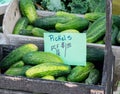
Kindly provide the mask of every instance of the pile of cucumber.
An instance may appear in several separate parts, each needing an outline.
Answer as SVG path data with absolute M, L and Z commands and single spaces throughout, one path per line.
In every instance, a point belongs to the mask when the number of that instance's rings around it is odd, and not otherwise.
M 0 61 L 0 67 L 2 74 L 10 76 L 20 76 L 30 78 L 37 78 L 50 80 L 63 81 L 75 82 L 89 84 L 97 84 L 99 83 L 101 79 L 101 75 L 102 71 L 99 69 L 98 69 L 96 65 L 98 63 L 97 60 L 95 65 L 95 62 L 89 62 L 91 61 L 95 61 L 96 58 L 100 58 L 103 59 L 103 54 L 101 54 L 101 57 L 99 56 L 95 58 L 94 57 L 97 53 L 95 52 L 98 52 L 98 49 L 92 48 L 87 48 L 89 53 L 87 56 L 88 57 L 87 61 L 86 66 L 74 65 L 69 65 L 65 64 L 65 63 L 59 56 L 52 53 L 48 52 L 39 51 L 37 46 L 34 44 L 32 44 L 28 43 L 30 44 L 25 44 L 13 50 L 6 56 Z M 92 60 L 92 58 L 89 54 L 94 55 L 93 58 Z M 101 61 L 100 65 L 103 65 L 103 62 Z M 91 51 L 94 50 L 94 52 Z
M 71 32 L 76 33 L 86 33 L 87 37 L 87 42 L 90 43 L 104 44 L 105 42 L 106 23 L 106 18 L 105 13 L 93 12 L 95 13 L 87 13 L 83 16 L 85 17 L 81 17 L 71 13 L 60 11 L 56 12 L 55 15 L 51 16 L 40 17 L 37 13 L 36 10 L 35 6 L 32 0 L 20 0 L 19 3 L 20 3 L 19 6 L 22 17 L 20 18 L 19 19 L 16 24 L 13 31 L 13 34 L 16 34 L 30 36 L 40 37 L 44 37 L 44 33 L 51 33 L 55 32 L 62 33 L 64 30 L 66 34 L 67 33 Z M 112 24 L 111 37 L 111 41 L 112 45 L 119 45 L 120 43 L 120 17 L 116 15 L 113 15 L 112 18 Z

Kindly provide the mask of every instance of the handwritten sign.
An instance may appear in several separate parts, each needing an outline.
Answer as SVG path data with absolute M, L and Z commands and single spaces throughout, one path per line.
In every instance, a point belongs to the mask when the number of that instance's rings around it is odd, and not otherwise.
M 12 0 L 0 0 L 0 6 L 4 5 L 8 5 Z
M 80 34 L 76 33 L 45 33 L 44 36 L 44 48 L 45 52 L 50 52 L 55 54 L 59 56 L 63 59 L 65 64 L 74 65 L 81 65 L 85 66 L 86 64 L 86 34 L 84 33 L 78 33 Z

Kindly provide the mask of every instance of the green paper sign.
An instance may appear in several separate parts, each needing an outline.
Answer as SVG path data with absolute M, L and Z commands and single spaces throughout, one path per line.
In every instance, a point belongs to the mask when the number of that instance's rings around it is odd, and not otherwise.
M 80 34 L 76 33 L 45 33 L 44 36 L 44 51 L 46 52 L 50 52 L 55 54 L 59 56 L 63 59 L 65 64 L 74 65 L 80 65 L 85 66 L 86 64 L 86 34 L 84 33 L 78 33 Z
M 0 6 L 3 5 L 7 5 L 13 0 L 0 0 Z

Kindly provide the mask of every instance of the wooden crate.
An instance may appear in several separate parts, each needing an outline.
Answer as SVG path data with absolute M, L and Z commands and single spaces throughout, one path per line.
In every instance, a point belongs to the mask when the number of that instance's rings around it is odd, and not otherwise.
M 112 50 L 107 49 L 106 51 L 105 46 L 105 45 L 87 44 L 87 46 L 91 46 L 97 47 L 101 49 L 105 49 L 105 59 L 102 65 L 103 65 L 102 70 L 102 74 L 101 83 L 98 85 L 86 85 L 81 83 L 67 82 L 54 81 L 39 79 L 31 79 L 23 77 L 18 77 L 6 76 L 2 74 L 0 74 L 0 88 L 3 89 L 7 89 L 15 91 L 23 91 L 32 93 L 36 93 L 55 94 L 93 94 L 112 94 L 113 92 L 113 84 L 114 66 L 114 57 L 111 51 Z M 3 53 L 6 53 L 6 51 L 10 51 L 12 50 L 12 48 L 9 50 L 10 46 L 11 47 L 10 45 L 15 45 L 19 46 L 26 43 L 34 43 L 40 47 L 43 48 L 43 44 L 44 42 L 42 38 L 33 37 L 18 35 L 13 35 L 12 32 L 15 25 L 17 21 L 21 16 L 18 6 L 18 0 L 13 0 L 13 1 L 8 7 L 5 14 L 3 21 L 3 29 L 4 35 L 6 38 L 6 40 L 7 46 L 1 45 L 0 48 L 0 56 L 3 56 Z M 56 14 L 54 12 L 38 11 L 38 14 L 41 16 L 45 16 L 52 15 Z M 118 51 L 114 50 L 118 47 L 113 47 L 114 52 L 118 54 Z M 8 50 L 4 50 L 4 49 L 8 49 Z M 13 47 L 13 48 L 14 50 L 14 46 Z M 80 14 L 79 16 L 81 16 Z M 111 45 L 110 46 L 111 48 Z

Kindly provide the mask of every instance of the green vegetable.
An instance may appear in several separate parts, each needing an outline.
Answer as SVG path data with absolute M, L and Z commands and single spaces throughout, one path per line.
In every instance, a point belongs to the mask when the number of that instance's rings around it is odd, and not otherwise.
M 32 34 L 33 36 L 42 37 L 44 36 L 44 33 L 48 33 L 49 32 L 45 30 L 40 28 L 35 27 L 35 28 L 32 29 Z
M 26 71 L 26 76 L 30 78 L 42 77 L 45 76 L 49 75 L 53 76 L 57 77 L 55 76 L 60 76 L 70 73 L 71 68 L 69 67 L 71 66 L 61 63 L 44 63 L 37 65 L 31 68 Z
M 24 45 L 17 48 L 10 53 L 5 57 L 4 57 L 2 61 L 1 59 L 0 66 L 1 69 L 6 69 L 10 67 L 11 65 L 16 63 L 17 61 L 21 60 L 24 55 L 29 52 L 33 51 L 37 51 L 38 49 L 38 47 L 36 45 L 32 44 L 24 44 Z
M 66 81 L 67 80 L 66 77 L 62 76 L 58 77 L 55 79 L 58 81 Z
M 55 80 L 54 76 L 48 75 L 47 76 L 43 76 L 42 79 L 53 80 Z
M 58 56 L 54 54 L 49 52 L 35 51 L 34 52 L 30 52 L 26 54 L 23 56 L 23 60 L 25 63 L 26 64 L 36 65 L 42 63 L 52 63 L 50 62 L 57 63 L 63 63 L 63 60 Z
M 75 14 L 62 11 L 58 11 L 54 14 L 57 16 L 66 17 L 70 17 L 68 18 L 73 19 L 77 17 Z
M 19 33 L 19 35 L 23 35 L 32 36 L 32 31 L 31 30 L 21 29 Z
M 91 62 L 95 62 L 95 63 L 99 62 L 103 62 L 104 60 L 104 49 L 98 48 L 100 47 L 91 46 L 87 46 L 87 61 Z M 98 55 L 98 53 L 99 53 L 99 54 Z
M 60 32 L 62 33 L 80 33 L 78 30 L 74 29 L 68 29 L 66 30 Z
M 94 12 L 98 12 L 105 13 L 106 11 L 106 0 L 100 0 L 99 4 L 97 5 L 94 11 Z
M 92 69 L 89 74 L 88 78 L 85 80 L 85 84 L 91 85 L 92 84 L 97 84 L 100 78 L 100 73 L 98 69 Z
M 93 43 L 97 41 L 102 37 L 105 35 L 106 29 L 106 17 L 104 16 L 102 17 L 101 17 L 95 21 L 94 22 L 92 25 L 91 24 L 87 31 L 87 42 L 92 43 Z
M 104 40 L 100 40 L 95 43 L 99 44 L 104 44 L 105 43 Z
M 86 79 L 88 76 L 90 72 L 94 67 L 94 64 L 89 62 L 87 62 L 86 66 L 77 66 L 73 68 L 67 78 L 68 81 L 75 82 L 80 82 Z
M 117 37 L 117 41 L 120 45 L 120 32 L 119 30 Z
M 34 27 L 32 25 L 28 25 L 26 28 L 26 30 L 32 30 Z
M 19 18 L 19 19 L 16 24 L 13 31 L 13 34 L 19 34 L 19 33 L 21 29 L 25 29 L 27 26 L 29 21 L 28 20 L 26 17 L 23 17 Z
M 19 61 L 14 64 L 10 66 L 12 67 L 10 68 L 22 67 L 24 66 L 24 62 L 23 61 Z
M 51 11 L 55 11 L 64 10 L 65 12 L 65 7 L 64 3 L 60 0 L 42 0 L 41 4 L 43 8 Z
M 39 18 L 35 20 L 34 25 L 36 27 L 37 27 L 49 30 L 50 29 L 55 29 L 55 24 L 58 23 L 65 23 L 69 21 L 71 19 L 68 17 L 54 16 L 46 16 L 48 17 Z
M 84 17 L 90 21 L 94 21 L 103 16 L 105 16 L 105 13 L 98 12 L 94 12 L 92 13 L 85 13 Z
M 70 6 L 70 11 L 73 13 L 82 14 L 86 13 L 88 10 L 88 5 L 87 0 L 71 0 L 73 1 L 69 3 L 68 6 L 69 8 Z
M 25 72 L 30 68 L 32 67 L 28 65 L 26 65 L 22 67 L 17 67 L 9 68 L 5 73 L 6 75 L 15 76 L 25 76 Z
M 88 27 L 89 23 L 89 21 L 83 18 L 79 17 L 78 17 L 74 19 L 73 19 L 68 22 L 64 23 L 57 23 L 55 26 L 56 30 L 61 31 L 69 29 L 75 29 L 81 32 L 82 31 Z
M 27 17 L 30 23 L 33 23 L 38 17 L 35 6 L 34 5 L 33 0 L 20 0 L 19 4 L 20 3 L 19 7 L 20 5 L 20 10 L 23 16 Z
M 119 32 L 119 31 L 117 26 L 113 25 L 111 36 L 111 41 L 112 45 L 117 45 L 117 36 Z
M 89 9 L 88 10 L 89 14 L 90 13 L 94 12 L 96 8 L 99 4 L 101 1 L 102 0 L 87 0 Z

